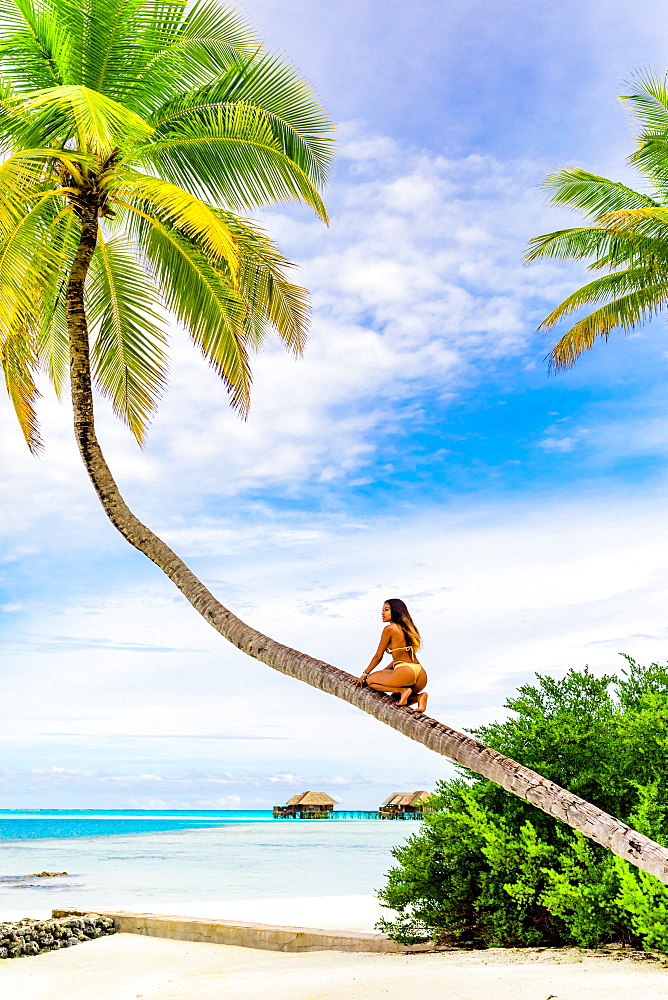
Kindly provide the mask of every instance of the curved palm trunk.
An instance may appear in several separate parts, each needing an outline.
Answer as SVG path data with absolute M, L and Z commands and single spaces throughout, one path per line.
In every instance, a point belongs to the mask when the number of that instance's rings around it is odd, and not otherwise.
M 81 239 L 68 282 L 66 304 L 70 342 L 71 384 L 75 432 L 81 456 L 107 516 L 128 542 L 143 553 L 166 574 L 195 609 L 226 639 L 250 656 L 283 673 L 348 702 L 415 741 L 489 779 L 553 817 L 560 820 L 668 885 L 668 851 L 593 805 L 503 755 L 429 717 L 415 715 L 408 709 L 398 707 L 390 696 L 355 686 L 351 674 L 286 646 L 260 633 L 225 608 L 172 550 L 131 512 L 123 499 L 107 465 L 95 435 L 88 338 L 83 291 L 97 236 L 97 211 L 83 212 Z

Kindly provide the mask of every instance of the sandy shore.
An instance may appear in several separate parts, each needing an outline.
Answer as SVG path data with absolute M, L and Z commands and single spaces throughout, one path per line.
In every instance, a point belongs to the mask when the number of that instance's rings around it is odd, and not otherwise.
M 27 959 L 0 962 L 0 996 L 13 1000 L 224 1000 L 363 1000 L 509 1000 L 655 1000 L 668 994 L 668 971 L 657 963 L 592 955 L 573 951 L 526 950 L 404 955 L 351 954 L 328 952 L 289 954 L 120 934 L 76 947 Z
M 550 1000 L 651 1000 L 668 995 L 668 969 L 650 960 L 565 950 L 527 949 L 404 955 L 328 952 L 288 954 L 221 945 L 194 943 L 128 934 L 121 934 L 29 959 L 0 961 L 0 997 L 15 1000 L 224 1000 L 228 997 L 243 1000 L 397 1000 Z M 383 910 L 373 896 L 356 896 L 179 903 L 179 915 L 331 929 L 371 931 Z M 174 913 L 174 900 L 151 899 L 144 905 L 123 908 L 160 913 Z M 47 910 L 33 915 L 48 916 Z

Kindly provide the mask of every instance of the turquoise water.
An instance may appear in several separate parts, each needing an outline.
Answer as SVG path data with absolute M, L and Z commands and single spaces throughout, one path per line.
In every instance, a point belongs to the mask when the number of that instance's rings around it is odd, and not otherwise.
M 110 836 L 126 834 L 137 834 L 182 829 L 202 828 L 244 822 L 260 822 L 273 819 L 271 811 L 220 811 L 200 810 L 184 811 L 162 810 L 147 811 L 143 810 L 0 810 L 0 841 L 51 838 L 67 838 L 87 836 Z
M 371 894 L 383 884 L 385 874 L 392 863 L 391 848 L 419 829 L 417 823 L 370 820 L 290 821 L 273 819 L 268 812 L 99 811 L 1 811 L 0 816 L 0 912 L 58 907 L 170 907 L 178 913 L 178 902 L 186 902 Z M 36 879 L 34 875 L 42 871 L 69 873 L 52 879 Z

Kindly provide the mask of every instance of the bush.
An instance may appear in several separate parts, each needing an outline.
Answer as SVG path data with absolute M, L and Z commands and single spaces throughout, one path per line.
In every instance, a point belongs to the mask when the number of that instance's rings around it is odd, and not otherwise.
M 569 944 L 587 948 L 614 941 L 668 952 L 668 889 L 654 877 L 635 870 L 599 846 L 487 780 L 458 767 L 461 776 L 439 784 L 433 802 L 437 810 L 426 815 L 421 830 L 392 852 L 399 864 L 391 870 L 378 897 L 397 914 L 396 919 L 379 921 L 378 927 L 405 944 L 423 938 L 473 947 Z M 536 685 L 524 685 L 505 705 L 514 714 L 504 722 L 482 727 L 474 733 L 483 742 L 606 810 L 661 843 L 668 843 L 667 797 L 668 767 L 668 669 L 656 664 L 643 669 L 629 657 L 621 676 L 594 677 L 589 671 L 570 671 L 562 681 L 538 675 Z
M 639 938 L 645 951 L 654 950 L 668 953 L 668 887 L 649 874 L 633 868 L 621 858 L 615 858 L 615 864 L 619 880 L 618 901 L 629 915 L 631 926 Z

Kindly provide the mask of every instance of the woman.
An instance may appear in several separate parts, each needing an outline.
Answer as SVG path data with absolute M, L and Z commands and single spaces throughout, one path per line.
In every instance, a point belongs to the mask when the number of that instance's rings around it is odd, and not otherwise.
M 373 690 L 399 695 L 398 706 L 416 705 L 415 712 L 424 713 L 427 704 L 428 696 L 424 689 L 427 682 L 427 676 L 425 671 L 417 660 L 416 654 L 421 645 L 420 635 L 412 620 L 405 603 L 399 599 L 388 599 L 382 606 L 382 619 L 385 624 L 377 651 L 364 673 L 354 683 L 360 685 L 365 683 Z M 380 663 L 386 651 L 392 655 L 392 665 L 388 668 L 372 672 Z

